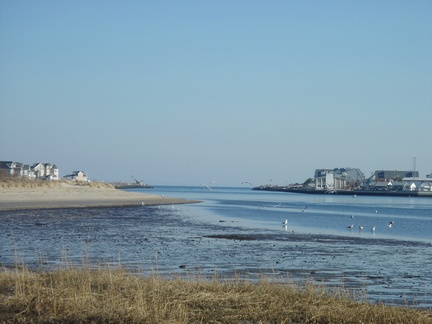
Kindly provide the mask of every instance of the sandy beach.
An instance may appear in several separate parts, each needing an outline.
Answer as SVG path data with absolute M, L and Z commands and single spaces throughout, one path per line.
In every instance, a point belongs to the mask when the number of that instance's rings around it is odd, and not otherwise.
M 86 186 L 63 182 L 53 186 L 49 186 L 31 187 L 21 186 L 0 187 L 0 211 L 5 210 L 39 209 L 54 208 L 71 208 L 94 207 L 132 206 L 147 205 L 149 206 L 162 205 L 196 203 L 199 201 L 180 199 L 141 193 L 129 192 L 122 190 L 116 189 L 109 185 L 95 186 Z

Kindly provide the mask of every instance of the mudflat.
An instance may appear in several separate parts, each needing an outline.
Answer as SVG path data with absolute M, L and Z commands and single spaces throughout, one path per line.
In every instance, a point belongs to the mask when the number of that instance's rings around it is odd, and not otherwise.
M 177 204 L 197 203 L 198 201 L 167 197 L 142 193 L 129 192 L 115 188 L 108 184 L 100 184 L 84 185 L 71 182 L 60 182 L 55 184 L 37 186 L 19 185 L 0 186 L 0 210 L 42 209 L 51 208 L 70 208 L 93 207 L 134 206 L 142 205 L 147 206 Z

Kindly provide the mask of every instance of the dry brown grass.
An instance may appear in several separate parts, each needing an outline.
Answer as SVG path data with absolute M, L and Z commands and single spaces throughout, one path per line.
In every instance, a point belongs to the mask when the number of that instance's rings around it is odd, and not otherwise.
M 349 294 L 340 289 L 329 292 L 320 287 L 309 285 L 302 287 L 291 283 L 279 284 L 270 279 L 263 279 L 256 283 L 238 280 L 231 281 L 207 280 L 200 278 L 182 278 L 164 279 L 157 276 L 143 278 L 120 269 L 109 269 L 91 270 L 85 266 L 81 268 L 71 268 L 50 272 L 32 272 L 21 268 L 14 271 L 0 273 L 0 322 L 33 323 L 189 323 L 432 323 L 432 313 L 403 307 L 392 307 L 355 301 Z
M 102 182 L 87 182 L 83 181 L 63 180 L 53 180 L 29 179 L 24 177 L 8 176 L 2 175 L 0 178 L 0 188 L 8 189 L 9 188 L 54 188 L 66 186 L 85 186 L 93 188 L 114 188 L 113 184 Z

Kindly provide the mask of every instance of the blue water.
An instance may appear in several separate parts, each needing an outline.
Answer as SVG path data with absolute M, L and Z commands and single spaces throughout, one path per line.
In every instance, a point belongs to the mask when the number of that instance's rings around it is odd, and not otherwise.
M 300 233 L 314 233 L 350 236 L 359 236 L 371 238 L 386 238 L 400 240 L 416 240 L 432 243 L 432 198 L 358 196 L 314 195 L 274 192 L 258 191 L 242 188 L 215 188 L 211 190 L 198 187 L 169 187 L 165 186 L 144 190 L 149 193 L 184 198 L 202 200 L 201 204 L 193 206 L 192 209 L 198 209 L 197 214 L 211 214 L 215 217 L 224 218 L 237 221 L 239 225 L 248 227 L 272 229 L 278 228 L 282 222 L 288 219 L 288 230 Z M 348 225 L 354 225 L 353 231 L 347 231 Z M 391 228 L 387 226 L 390 222 L 394 222 Z M 363 226 L 364 230 L 358 231 L 359 226 Z M 372 227 L 376 227 L 375 232 L 371 231 Z
M 238 277 L 256 280 L 263 275 L 271 276 L 276 280 L 309 281 L 330 286 L 343 286 L 372 302 L 381 301 L 390 305 L 405 305 L 432 309 L 432 199 L 428 198 L 316 195 L 255 191 L 248 188 L 228 188 L 176 187 L 162 186 L 149 189 L 136 189 L 131 191 L 182 198 L 200 200 L 198 204 L 154 206 L 13 211 L 0 212 L 0 264 L 12 266 L 18 262 L 35 269 L 52 269 L 66 264 L 119 265 L 143 275 L 155 272 L 162 275 L 197 275 L 211 278 L 216 275 L 224 279 Z M 351 230 L 346 227 L 351 224 L 355 226 Z M 288 219 L 287 227 L 281 224 Z M 391 228 L 386 225 L 395 222 Z M 359 226 L 365 227 L 361 232 Z

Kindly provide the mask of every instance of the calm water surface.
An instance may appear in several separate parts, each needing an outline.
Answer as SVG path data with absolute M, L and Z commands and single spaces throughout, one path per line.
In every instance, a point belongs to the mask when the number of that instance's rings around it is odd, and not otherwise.
M 247 188 L 214 188 L 210 190 L 198 187 L 164 187 L 131 190 L 167 196 L 201 200 L 199 204 L 152 207 L 62 209 L 50 210 L 10 211 L 0 213 L 0 264 L 11 265 L 19 262 L 36 269 L 50 269 L 67 264 L 80 264 L 84 261 L 94 265 L 120 265 L 144 275 L 155 272 L 163 275 L 192 274 L 211 277 L 216 274 L 222 278 L 240 277 L 255 280 L 266 274 L 277 280 L 308 280 L 330 286 L 343 286 L 354 291 L 370 301 L 382 301 L 387 304 L 432 308 L 432 199 L 428 198 L 315 195 L 254 191 Z M 281 224 L 288 219 L 287 227 Z M 392 227 L 386 226 L 393 221 Z

